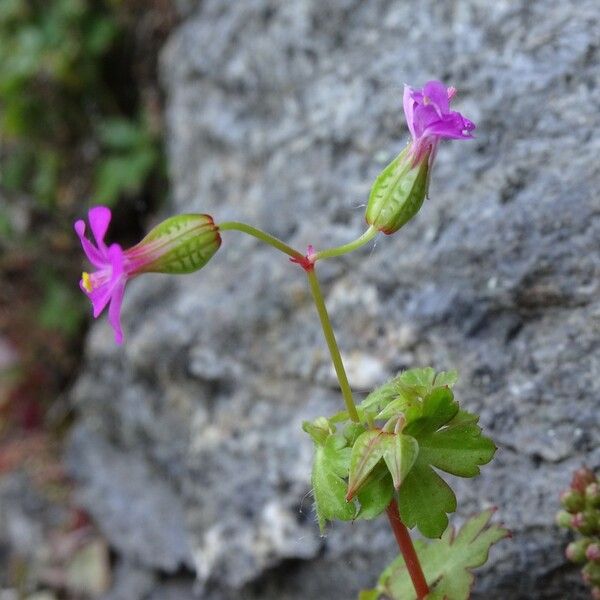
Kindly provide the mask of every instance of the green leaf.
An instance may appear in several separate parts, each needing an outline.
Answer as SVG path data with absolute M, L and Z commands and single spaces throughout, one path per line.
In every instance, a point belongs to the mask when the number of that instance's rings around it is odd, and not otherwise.
M 123 155 L 109 155 L 98 163 L 95 175 L 95 188 L 94 195 L 98 201 L 108 205 L 113 205 L 122 193 L 138 193 L 151 169 L 157 162 L 158 156 L 154 149 L 150 147 L 146 149 L 139 150 Z
M 439 387 L 444 386 L 453 387 L 456 383 L 458 379 L 458 373 L 455 369 L 447 372 L 441 372 L 436 375 L 434 383 L 435 387 Z
M 426 367 L 426 368 L 412 369 L 405 371 L 400 375 L 399 380 L 404 386 L 422 389 L 424 395 L 431 391 L 435 378 L 435 370 L 430 367 Z
M 394 379 L 374 390 L 361 402 L 360 407 L 366 409 L 375 408 L 376 411 L 380 411 L 380 407 L 386 406 L 390 402 L 394 400 L 398 397 L 398 393 L 397 378 Z
M 133 120 L 122 118 L 111 118 L 103 120 L 98 127 L 98 135 L 102 144 L 112 149 L 119 150 L 129 150 L 134 147 L 138 146 L 143 142 L 147 141 L 148 136 L 142 126 Z
M 373 589 L 371 590 L 363 590 L 359 593 L 359 597 L 358 600 L 378 600 L 378 599 L 380 595 L 378 591 Z
M 440 537 L 448 525 L 447 513 L 455 512 L 457 504 L 455 494 L 448 485 L 419 455 L 416 462 L 406 477 L 399 491 L 399 512 L 404 523 L 410 528 L 417 526 L 423 535 L 430 538 Z
M 399 502 L 401 516 L 409 527 L 417 526 L 426 537 L 439 537 L 447 525 L 446 513 L 453 512 L 456 508 L 456 499 L 451 489 L 431 467 L 434 467 L 451 474 L 465 477 L 472 477 L 478 475 L 480 471 L 479 466 L 488 463 L 495 453 L 495 446 L 489 438 L 483 436 L 477 422 L 477 417 L 459 409 L 450 387 L 436 387 L 424 398 L 422 416 L 406 426 L 403 433 L 415 437 L 419 447 L 419 454 L 416 465 L 409 473 L 400 489 Z
M 345 520 L 352 520 L 356 512 L 354 504 L 346 501 L 346 484 L 345 479 L 348 475 L 351 449 L 347 447 L 344 437 L 336 435 L 330 435 L 323 445 L 319 444 L 315 445 L 315 456 L 312 473 L 312 482 L 316 513 L 321 531 L 323 531 L 327 521 L 336 519 Z
M 379 430 L 368 430 L 358 437 L 352 448 L 348 486 L 348 491 L 346 497 L 348 500 L 352 499 L 364 483 L 371 472 L 377 464 L 382 458 L 389 444 L 393 442 L 392 438 L 393 434 L 385 433 Z
M 394 488 L 398 490 L 406 476 L 413 466 L 417 458 L 419 451 L 419 445 L 415 438 L 401 434 L 395 434 L 392 439 L 392 443 L 387 445 L 383 455 L 383 458 L 392 477 Z
M 431 591 L 426 600 L 468 600 L 474 579 L 471 570 L 482 565 L 487 561 L 491 546 L 507 536 L 509 532 L 501 526 L 488 524 L 494 510 L 488 510 L 468 520 L 455 536 L 453 528 L 448 528 L 441 539 L 429 543 L 418 539 L 415 543 L 415 548 Z M 377 589 L 378 597 L 372 594 L 373 590 L 366 590 L 365 600 L 374 600 L 382 595 L 393 600 L 416 600 L 416 595 L 403 559 L 400 555 L 394 562 L 387 567 L 381 575 Z
M 323 445 L 331 434 L 335 432 L 335 428 L 333 428 L 325 417 L 320 417 L 312 421 L 304 421 L 301 428 L 308 434 L 309 434 L 315 443 Z
M 422 416 L 406 426 L 405 433 L 415 436 L 428 434 L 435 431 L 447 423 L 455 417 L 459 410 L 458 403 L 454 401 L 453 392 L 447 387 L 433 389 L 424 399 L 422 409 Z
M 406 422 L 410 422 L 418 418 L 422 412 L 422 404 L 418 399 L 404 396 L 402 393 L 397 392 L 397 398 L 389 403 L 377 414 L 375 418 L 378 419 L 386 420 L 401 414 L 405 416 Z
M 448 473 L 463 477 L 474 477 L 480 473 L 479 465 L 484 465 L 491 461 L 496 451 L 496 447 L 492 440 L 482 435 L 481 430 L 477 424 L 477 416 L 474 420 L 466 421 L 464 412 L 456 422 L 452 421 L 445 427 L 436 432 L 418 437 L 422 459 L 426 462 Z
M 365 483 L 357 494 L 357 498 L 360 504 L 360 508 L 355 517 L 357 519 L 372 519 L 377 517 L 384 511 L 391 501 L 394 491 L 391 477 L 386 467 L 381 462 L 375 468 Z

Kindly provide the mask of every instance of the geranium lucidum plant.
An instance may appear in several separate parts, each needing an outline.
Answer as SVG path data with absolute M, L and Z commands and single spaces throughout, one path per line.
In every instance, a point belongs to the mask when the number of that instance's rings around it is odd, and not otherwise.
M 488 524 L 493 511 L 487 511 L 466 522 L 456 535 L 448 525 L 448 515 L 457 509 L 456 495 L 437 471 L 463 477 L 474 477 L 496 452 L 493 442 L 481 433 L 476 415 L 460 409 L 452 391 L 458 375 L 454 372 L 436 373 L 433 368 L 412 369 L 402 373 L 368 395 L 366 399 L 356 406 L 316 274 L 316 262 L 357 250 L 381 232 L 390 234 L 400 230 L 420 209 L 426 196 L 434 159 L 441 139 L 470 139 L 476 125 L 449 107 L 456 90 L 433 80 L 419 90 L 405 86 L 404 110 L 411 138 L 406 148 L 382 171 L 372 187 L 366 211 L 367 229 L 359 238 L 343 246 L 317 251 L 310 245 L 305 255 L 270 234 L 241 222 L 216 223 L 206 214 L 172 216 L 152 230 L 139 244 L 125 251 L 117 244 L 107 246 L 104 241 L 111 214 L 106 207 L 92 208 L 88 217 L 96 245 L 85 238 L 85 223 L 79 220 L 74 226 L 86 254 L 97 271 L 82 274 L 80 285 L 92 302 L 94 318 L 110 303 L 109 318 L 118 344 L 123 338 L 120 322 L 120 309 L 127 280 L 144 272 L 188 273 L 202 268 L 219 248 L 223 231 L 236 230 L 250 235 L 284 253 L 305 271 L 345 404 L 345 410 L 329 417 L 320 417 L 302 426 L 315 446 L 312 482 L 317 520 L 322 532 L 331 520 L 375 519 L 385 511 L 402 555 L 384 570 L 375 589 L 361 591 L 362 600 L 389 598 L 393 600 L 428 599 L 465 600 L 469 595 L 473 577 L 470 570 L 486 562 L 490 546 L 508 534 L 502 527 Z M 413 543 L 407 528 L 415 528 L 434 541 Z

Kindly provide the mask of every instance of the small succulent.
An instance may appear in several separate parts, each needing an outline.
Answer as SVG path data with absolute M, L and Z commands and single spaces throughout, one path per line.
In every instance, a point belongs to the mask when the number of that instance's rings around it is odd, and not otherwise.
M 582 536 L 568 544 L 565 552 L 567 559 L 575 563 L 584 565 L 581 572 L 584 581 L 592 587 L 592 599 L 600 600 L 600 485 L 597 477 L 593 471 L 586 467 L 581 467 L 573 475 L 570 487 L 562 493 L 560 498 L 563 509 L 557 513 L 556 520 L 558 525 L 572 530 Z

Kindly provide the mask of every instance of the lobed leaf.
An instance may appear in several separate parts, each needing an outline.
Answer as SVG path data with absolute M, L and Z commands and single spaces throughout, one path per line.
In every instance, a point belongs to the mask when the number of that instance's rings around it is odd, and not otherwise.
M 327 521 L 336 519 L 345 520 L 351 520 L 355 514 L 354 504 L 346 502 L 346 484 L 345 479 L 348 475 L 351 449 L 346 447 L 344 439 L 336 435 L 330 435 L 324 444 L 316 444 L 312 475 L 312 484 L 317 518 L 321 531 L 323 531 Z
M 489 509 L 465 522 L 456 535 L 453 528 L 448 528 L 441 539 L 430 542 L 419 540 L 415 541 L 415 548 L 430 588 L 427 600 L 468 600 L 474 579 L 472 569 L 479 567 L 487 561 L 491 546 L 508 536 L 509 532 L 499 525 L 489 523 L 494 510 Z M 416 595 L 403 559 L 400 555 L 382 573 L 376 590 L 365 590 L 362 597 L 368 600 L 375 600 L 382 595 L 392 600 L 416 600 Z
M 389 504 L 392 498 L 394 490 L 390 474 L 383 463 L 379 463 L 372 472 L 371 475 L 356 496 L 360 504 L 360 508 L 355 517 L 357 519 L 372 519 L 380 515 L 386 508 Z
M 447 513 L 455 512 L 457 505 L 456 498 L 451 488 L 419 455 L 415 464 L 406 477 L 400 489 L 398 502 L 400 515 L 404 523 L 410 528 L 417 527 L 424 536 L 431 538 L 440 537 L 448 525 Z

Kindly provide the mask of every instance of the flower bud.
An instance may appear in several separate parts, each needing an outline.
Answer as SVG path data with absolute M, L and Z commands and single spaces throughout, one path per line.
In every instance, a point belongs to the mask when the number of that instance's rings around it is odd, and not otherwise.
M 584 535 L 592 535 L 597 532 L 598 526 L 598 518 L 597 511 L 593 511 L 585 510 L 587 511 L 580 512 L 574 515 L 571 520 L 572 527 Z
M 587 560 L 591 561 L 600 562 L 600 543 L 592 543 L 587 547 L 585 555 Z
M 596 477 L 593 471 L 586 467 L 581 467 L 574 472 L 571 483 L 572 488 L 583 493 L 588 485 L 597 481 Z
M 570 488 L 561 494 L 560 499 L 562 506 L 570 513 L 575 513 L 579 512 L 585 508 L 585 499 L 582 493 L 576 490 Z
M 427 192 L 430 152 L 425 153 L 417 164 L 413 164 L 412 154 L 409 145 L 380 173 L 372 187 L 365 215 L 367 223 L 375 227 L 386 234 L 394 233 L 413 217 L 420 210 Z
M 146 272 L 157 272 L 173 274 L 179 274 L 190 273 L 203 267 L 212 257 L 222 244 L 218 229 L 210 215 L 200 214 L 181 214 L 169 218 L 152 229 L 140 243 L 124 252 L 126 257 L 132 263 L 137 263 L 136 274 Z
M 566 511 L 562 510 L 557 513 L 555 519 L 556 524 L 561 527 L 567 528 L 571 528 L 572 515 Z
M 600 563 L 592 562 L 588 562 L 582 570 L 582 575 L 585 582 L 594 586 L 600 586 Z
M 568 544 L 565 553 L 566 558 L 572 562 L 578 563 L 582 562 L 586 560 L 586 551 L 591 542 L 590 538 L 582 538 Z
M 589 484 L 586 488 L 585 493 L 585 497 L 589 507 L 596 508 L 600 508 L 600 485 L 596 482 L 594 482 Z

